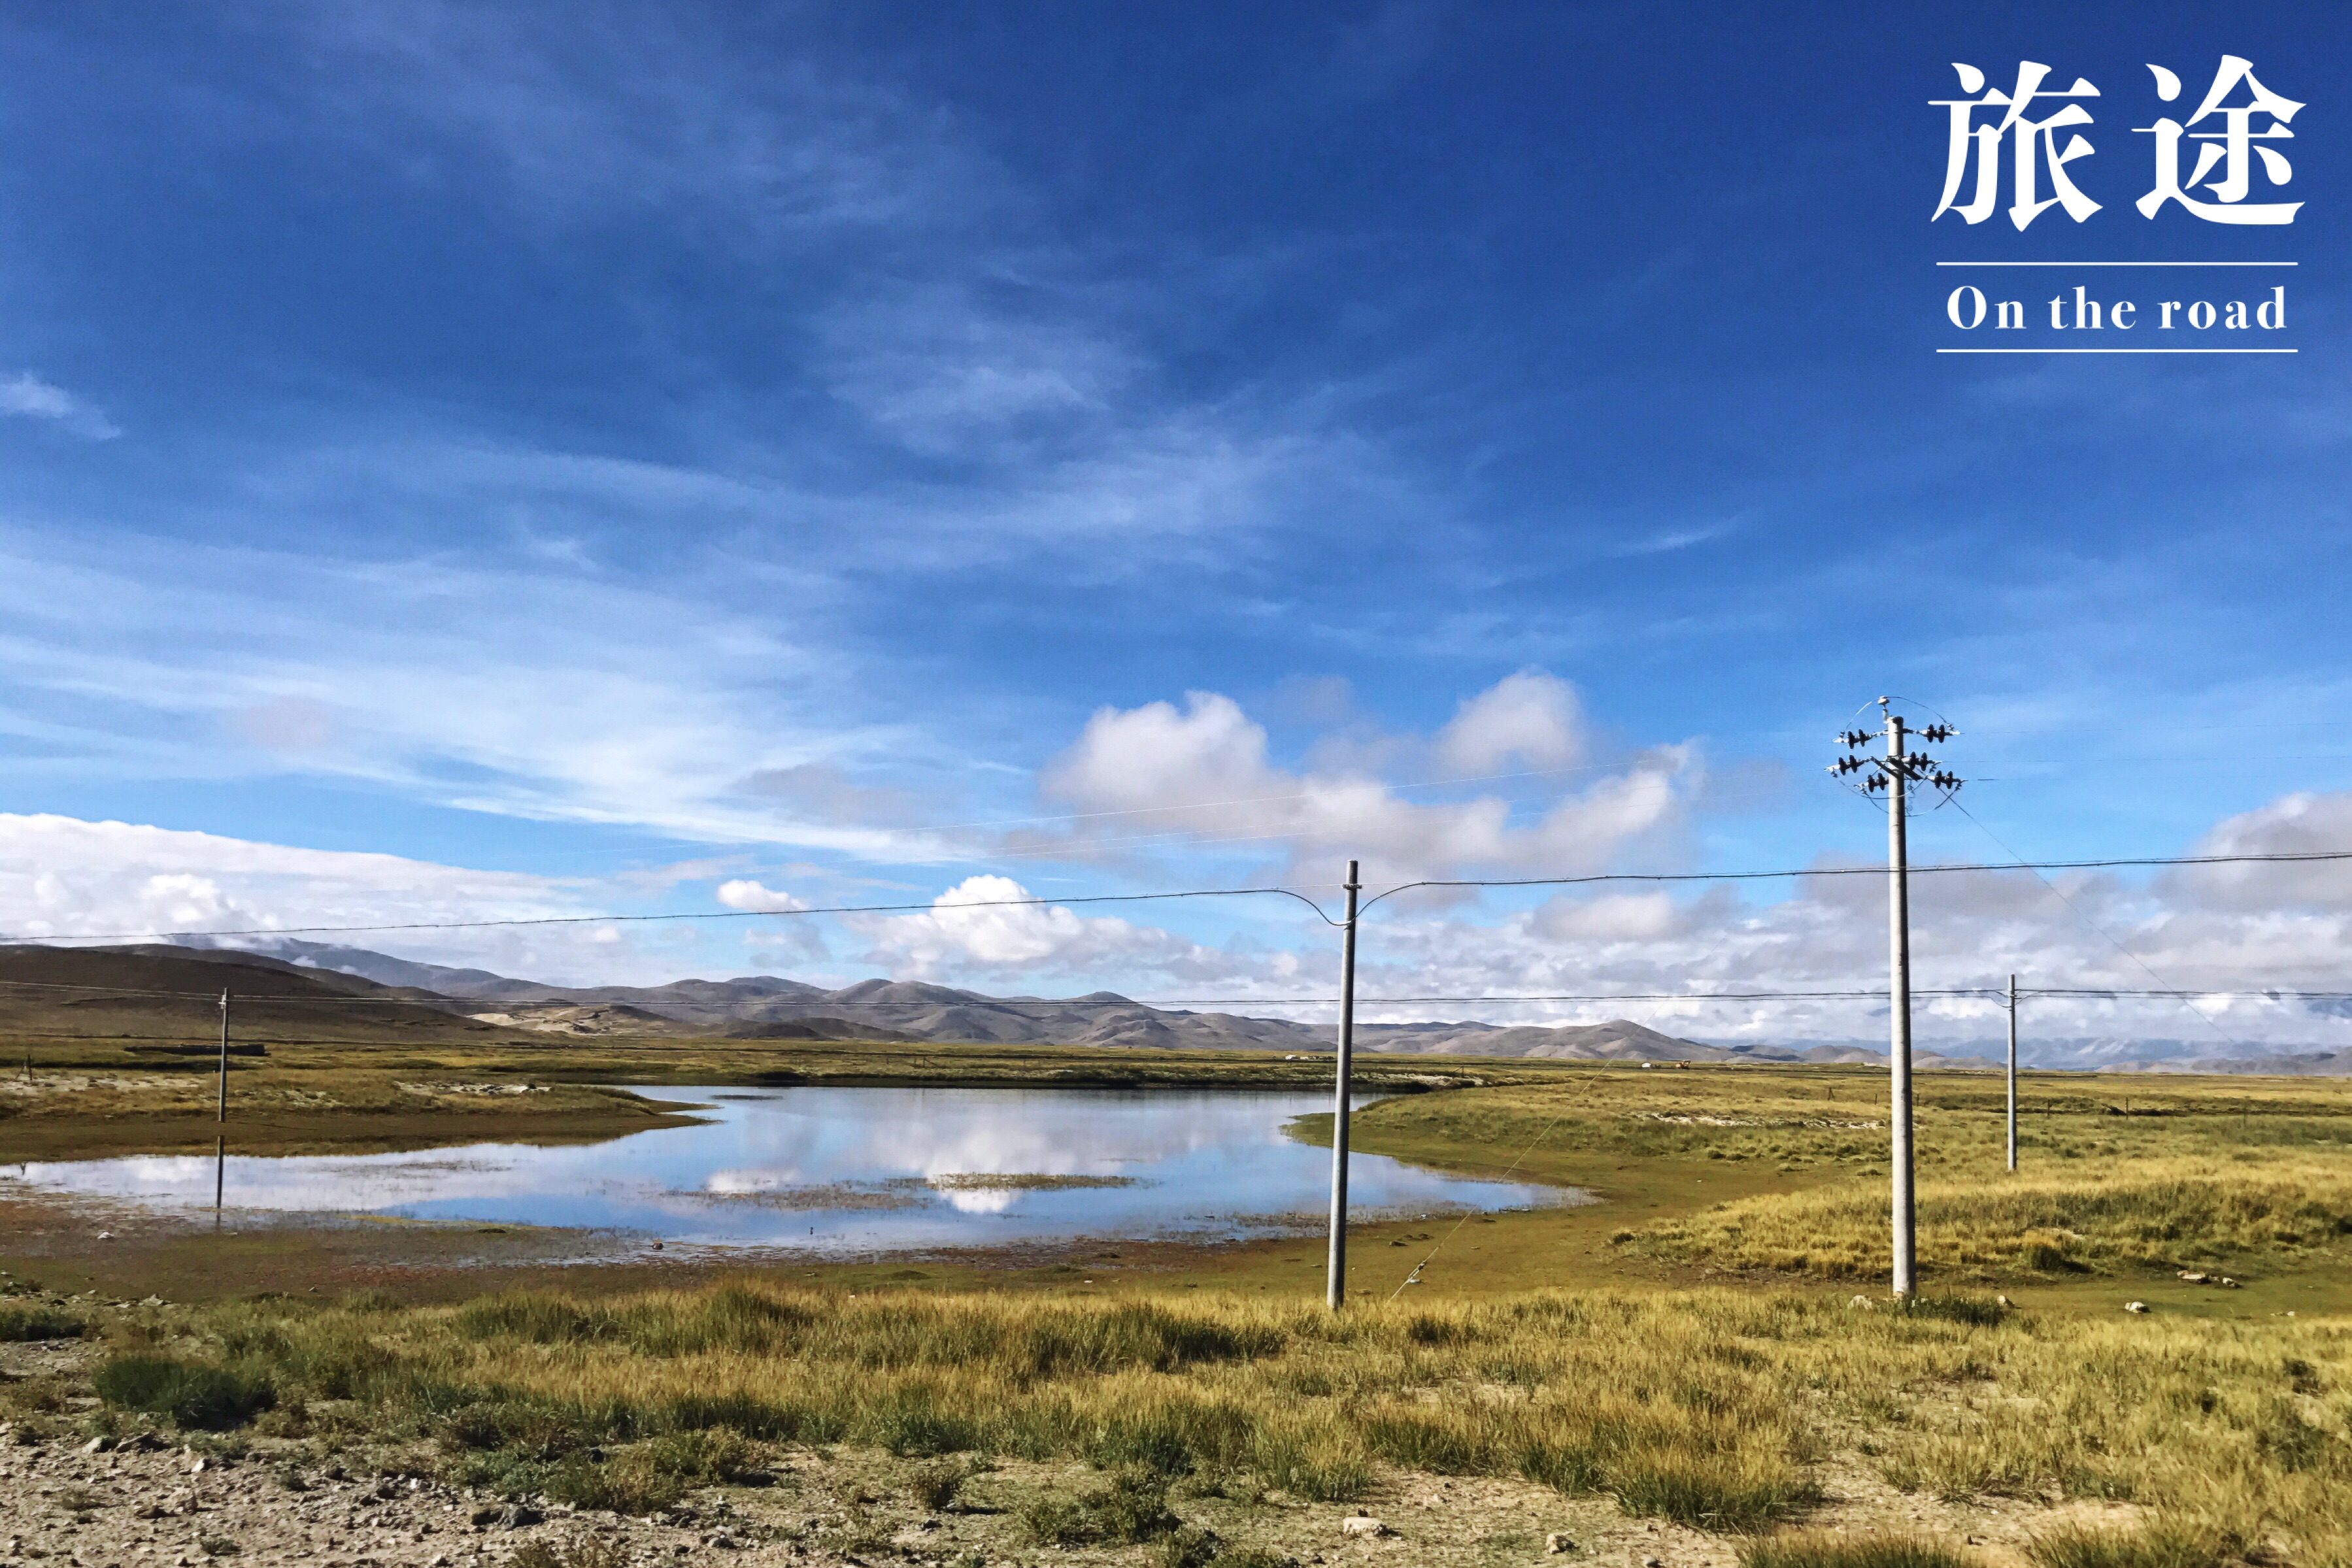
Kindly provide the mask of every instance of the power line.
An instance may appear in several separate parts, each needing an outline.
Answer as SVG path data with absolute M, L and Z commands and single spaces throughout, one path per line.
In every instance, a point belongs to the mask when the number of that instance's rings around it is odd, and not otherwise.
M 1330 1006 L 1340 1000 L 1337 996 L 1244 996 L 1202 998 L 997 998 L 975 994 L 952 1000 L 805 998 L 776 996 L 704 1000 L 660 998 L 661 1005 L 681 1012 L 706 1013 L 767 1008 L 842 1010 L 976 1006 L 1017 1012 L 1023 1004 L 1039 1008 L 1144 1008 Z M 1890 993 L 1883 988 L 1585 993 L 1506 993 L 1359 997 L 1359 1006 L 1885 999 Z M 641 997 L 594 996 L 525 998 L 467 997 L 449 993 L 423 997 L 352 993 L 331 995 L 251 992 L 237 995 L 247 1005 L 279 1002 L 305 1005 L 402 1005 L 501 1010 L 635 1006 L 646 1011 Z M 2256 989 L 2020 987 L 2020 996 L 2110 999 L 2248 998 L 2289 1001 L 2352 1001 L 2352 990 L 2267 988 Z M 219 993 L 0 978 L 0 988 L 67 992 L 95 997 L 185 999 L 216 1002 Z M 2005 997 L 2006 987 L 1913 988 L 1913 996 L 1960 998 Z
M 865 914 L 946 914 L 962 910 L 1279 895 L 1305 904 L 1329 925 L 1339 925 L 1317 902 L 1293 888 L 1268 886 L 1129 894 L 845 906 L 824 906 L 628 915 L 597 915 L 389 924 L 100 933 L 0 935 L 0 944 L 19 945 L 231 936 L 283 936 L 593 925 L 646 924 Z M 1405 892 L 1426 888 L 1499 889 L 1628 883 L 1677 883 L 1885 875 L 1884 868 L 1866 866 L 1817 866 L 1742 872 L 1612 873 L 1543 878 L 1422 880 L 1397 885 L 1365 902 L 1363 907 Z M 2352 860 L 2352 850 L 2249 854 L 2126 857 L 2005 863 L 1956 862 L 1910 866 L 1911 875 L 2239 864 L 2340 862 Z
M 68 941 L 119 941 L 152 938 L 238 936 L 272 936 L 587 925 L 664 923 L 852 914 L 902 913 L 935 914 L 961 909 L 1160 901 L 1259 895 L 1284 895 L 1306 904 L 1328 923 L 1335 925 L 1313 899 L 1286 887 L 1185 890 L 1108 895 L 984 900 L 849 906 L 808 906 L 763 910 L 730 910 L 640 915 L 603 915 L 299 927 L 275 927 L 211 930 L 121 932 L 50 936 L 18 935 L 0 936 L 0 944 L 47 944 Z
M 1575 885 L 1616 882 L 1675 883 L 1768 880 L 1840 876 L 1886 876 L 1885 866 L 1834 866 L 1744 872 L 1664 873 L 1595 873 L 1579 876 L 1549 878 L 1423 880 L 1390 888 L 1367 904 L 1419 888 L 1503 888 Z M 2352 861 L 2352 851 L 2319 851 L 2263 854 L 2110 858 L 2009 863 L 1952 862 L 1908 866 L 1909 875 L 2029 871 Z
M 2166 983 L 2146 961 L 2125 946 L 2123 942 L 2090 917 L 2053 883 L 2035 869 L 2036 880 L 2087 928 L 2099 936 L 2161 988 Z M 2179 1005 L 2229 1046 L 2243 1051 L 2247 1045 L 2221 1028 L 2216 1020 L 2189 1001 L 2186 994 L 2176 991 L 2171 993 Z M 1959 811 L 2000 849 L 2014 857 L 2015 852 L 1988 825 L 1961 805 Z

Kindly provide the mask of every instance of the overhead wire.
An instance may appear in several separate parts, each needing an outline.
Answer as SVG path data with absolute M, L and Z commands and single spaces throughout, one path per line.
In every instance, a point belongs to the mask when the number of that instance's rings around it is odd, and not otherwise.
M 1358 1006 L 1591 1001 L 1853 999 L 1885 997 L 1885 988 L 1705 992 L 1525 993 L 1359 997 Z M 441 1007 L 457 1003 L 488 1008 L 629 1006 L 639 998 L 583 996 L 541 998 L 468 997 L 447 993 L 419 997 L 354 992 L 332 995 L 253 992 L 237 994 L 239 1000 L 338 1004 L 401 1004 Z M 1018 1003 L 1059 1007 L 1337 1006 L 1338 997 L 1127 998 L 1123 997 L 1003 998 L 967 994 L 971 1002 L 1004 1008 Z M 776 1006 L 822 1008 L 929 1008 L 958 1004 L 940 998 L 833 998 L 821 994 L 816 997 L 771 996 L 710 1000 L 664 998 L 664 1004 L 682 1010 L 714 1011 Z M 219 992 L 100 986 L 0 978 L 0 988 L 59 991 L 96 995 L 218 1001 Z M 2000 988 L 1982 987 L 1940 990 L 1915 989 L 1913 994 L 1926 996 L 1999 996 Z
M 126 941 L 148 938 L 336 935 L 434 930 L 457 930 L 588 925 L 666 923 L 852 914 L 929 913 L 968 909 L 1146 902 L 1277 894 L 1305 904 L 1328 925 L 1338 925 L 1316 901 L 1288 887 L 1260 887 L 1182 890 L 1130 894 L 835 906 L 795 906 L 777 909 L 699 911 L 653 914 L 537 916 L 477 920 L 172 931 L 153 930 L 100 934 L 37 935 L 0 935 L 0 945 L 48 944 L 58 942 Z
M 1454 1227 L 1446 1232 L 1398 1285 L 1388 1299 L 1391 1302 L 1397 1300 L 1406 1288 L 1422 1281 L 1423 1271 L 1467 1223 L 1475 1211 L 1466 1210 L 1457 1218 Z M 1569 1114 L 1571 1105 L 1565 1103 L 1523 1146 L 1497 1179 L 1507 1179 L 1517 1170 L 1536 1146 Z
M 1562 877 L 1500 879 L 1429 879 L 1402 883 L 1363 902 L 1360 909 L 1402 893 L 1422 888 L 1506 888 L 1576 885 L 1616 882 L 1678 883 L 1768 880 L 1858 875 L 1882 877 L 1889 874 L 1886 866 L 1814 867 L 1768 871 L 1667 873 L 1611 873 Z M 2258 854 L 2158 857 L 2123 857 L 1995 864 L 1977 862 L 1930 863 L 1907 867 L 1910 875 L 2108 868 L 2140 868 L 2211 864 L 2352 861 L 2352 851 L 2316 851 Z
M 1318 903 L 1295 888 L 1271 885 L 1102 894 L 831 906 L 802 905 L 769 909 L 532 916 L 489 919 L 194 930 L 0 935 L 0 946 L 228 936 L 282 936 L 803 917 L 813 915 L 877 914 L 944 914 L 972 909 L 1175 901 L 1198 898 L 1281 896 L 1307 904 L 1328 925 L 1339 925 Z M 1674 883 L 1886 875 L 1885 868 L 1875 866 L 1811 866 L 1753 871 L 1670 873 L 1597 873 L 1557 877 L 1417 880 L 1389 888 L 1359 904 L 1360 910 L 1406 892 L 1421 889 L 1498 889 L 1591 885 L 1618 883 Z M 2219 855 L 2115 857 L 2035 862 L 1932 863 L 1909 867 L 1912 875 L 2233 864 L 2336 862 L 2352 861 L 2352 849 Z M 1339 886 L 1318 883 L 1318 892 Z
M 2041 868 L 2027 864 L 1999 835 L 1954 797 L 1949 802 L 2003 852 L 2012 856 L 2019 866 L 2032 871 L 2039 883 L 2086 927 L 2115 948 L 2117 952 L 2162 988 L 2167 983 L 2148 964 L 2082 911 L 2057 885 L 2042 873 Z M 2169 992 L 2184 1009 L 2195 1017 L 2224 1043 L 2242 1052 L 2248 1044 L 2222 1029 L 2215 1019 L 2188 1000 L 2189 993 L 2174 990 Z M 2213 863 L 2206 861 L 2185 860 L 2180 863 Z
M 1001 998 L 972 994 L 961 998 L 834 998 L 821 994 L 815 997 L 772 996 L 709 1000 L 662 998 L 662 1004 L 681 1012 L 708 1013 L 777 1007 L 835 1009 L 927 1009 L 963 1005 L 1017 1011 L 1021 1004 L 1045 1008 L 1337 1006 L 1339 997 L 1249 996 L 1209 998 Z M 1881 988 L 1707 992 L 1466 994 L 1358 998 L 1358 1007 L 1444 1004 L 1469 1005 L 1574 1002 L 1881 999 L 1888 993 Z M 252 1003 L 408 1005 L 439 1008 L 460 1006 L 502 1010 L 638 1005 L 644 998 L 582 995 L 528 998 L 468 997 L 447 993 L 419 997 L 356 992 L 339 994 L 253 992 L 236 994 L 236 999 Z M 217 1001 L 220 992 L 99 986 L 0 978 L 0 988 L 58 991 L 94 996 Z M 1915 991 L 1915 996 L 1989 997 L 2005 994 L 1997 987 Z

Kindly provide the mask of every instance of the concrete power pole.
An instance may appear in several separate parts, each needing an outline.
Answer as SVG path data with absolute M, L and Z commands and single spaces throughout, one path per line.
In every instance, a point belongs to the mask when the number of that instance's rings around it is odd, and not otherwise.
M 225 1128 L 227 1088 L 230 1012 L 231 998 L 229 990 L 226 987 L 219 999 L 220 1026 L 216 1114 L 216 1124 Z M 216 1135 L 215 1217 L 222 1209 L 225 1189 L 225 1130 Z
M 1344 1303 L 1353 1017 L 1360 884 L 1359 862 L 1351 860 L 1348 865 L 1337 1053 L 1327 1298 L 1328 1308 L 1337 1312 Z
M 1906 821 L 1907 796 L 1913 786 L 1925 785 L 1951 793 L 1962 781 L 1939 768 L 1932 757 L 1907 749 L 1906 719 L 1891 712 L 1888 698 L 1880 698 L 1883 719 L 1880 733 L 1848 731 L 1836 737 L 1843 747 L 1859 747 L 1883 736 L 1886 747 L 1883 757 L 1847 755 L 1830 768 L 1841 778 L 1860 771 L 1864 793 L 1885 790 L 1888 797 L 1891 1194 L 1893 1293 L 1903 1298 L 1915 1295 L 1916 1285 L 1916 1221 Z M 1939 723 L 1916 732 L 1924 739 L 1941 743 L 1955 732 Z
M 1907 889 L 1906 789 L 1903 785 L 1906 757 L 1904 718 L 1890 713 L 1885 717 L 1886 774 L 1897 782 L 1887 789 L 1889 807 L 1890 1061 L 1892 1084 L 1892 1291 L 1898 1296 L 1911 1296 L 1916 1291 L 1916 1261 L 1910 969 Z
M 2018 1001 L 2017 977 L 2013 974 L 2009 977 L 2007 995 L 2007 1061 L 2006 1071 L 2007 1092 L 2006 1100 L 2007 1169 L 2013 1173 L 2018 1167 Z

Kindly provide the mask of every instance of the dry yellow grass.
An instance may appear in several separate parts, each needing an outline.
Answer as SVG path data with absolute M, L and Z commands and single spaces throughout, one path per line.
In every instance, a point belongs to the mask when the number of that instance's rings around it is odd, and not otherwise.
M 2352 1087 L 2342 1081 L 2104 1078 L 2042 1073 L 2028 1080 L 2021 1170 L 2003 1168 L 2000 1081 L 1979 1074 L 1921 1075 L 1917 1127 L 1920 1260 L 1930 1283 L 2249 1266 L 2305 1268 L 2336 1260 L 2352 1233 Z M 1535 1148 L 1531 1169 L 1580 1158 L 1623 1210 L 1644 1194 L 1640 1185 L 1612 1188 L 1610 1160 L 1643 1162 L 1627 1179 L 1681 1181 L 1680 1170 L 1707 1176 L 1706 1190 L 1739 1189 L 1744 1173 L 1768 1167 L 1805 1190 L 1726 1198 L 1704 1211 L 1626 1228 L 1623 1242 L 1664 1261 L 1862 1281 L 1885 1279 L 1889 1244 L 1885 1087 L 1880 1075 L 1717 1071 L 1660 1075 L 1591 1071 L 1571 1084 L 1483 1089 L 1382 1103 L 1358 1120 L 1360 1147 L 1443 1152 Z
M 652 1495 L 664 1444 L 696 1432 L 767 1441 L 867 1444 L 906 1456 L 978 1451 L 1178 1473 L 1242 1474 L 1303 1497 L 1348 1498 L 1383 1465 L 1443 1474 L 1520 1474 L 1570 1493 L 1608 1492 L 1626 1510 L 1727 1532 L 1803 1519 L 1826 1463 L 1862 1463 L 1911 1492 L 2137 1500 L 2171 1529 L 2323 1565 L 2352 1563 L 2352 1347 L 2336 1324 L 2269 1319 L 2242 1322 L 2003 1312 L 1973 1300 L 1860 1311 L 1823 1294 L 1716 1291 L 1647 1296 L 1544 1292 L 1490 1305 L 1319 1310 L 1198 1295 L 1111 1301 L 992 1295 L 836 1294 L 747 1284 L 597 1301 L 516 1294 L 432 1310 L 255 1303 L 203 1312 L 179 1352 L 273 1380 L 283 1423 L 310 1408 L 351 1412 L 376 1428 L 437 1437 L 451 1469 L 473 1481 L 606 1496 Z
M 1927 1178 L 1918 1188 L 1919 1258 L 1927 1277 L 1980 1281 L 1999 1275 L 2222 1268 L 2241 1259 L 2315 1254 L 2352 1234 L 2352 1166 L 2316 1154 L 2285 1154 L 2250 1167 L 2232 1156 L 2190 1155 L 2071 1169 L 2064 1174 Z M 1635 1238 L 1661 1256 L 1731 1267 L 1866 1280 L 1885 1273 L 1889 1244 L 1888 1198 L 1880 1182 L 1853 1182 L 1829 1191 L 1727 1202 L 1703 1215 L 1652 1225 Z

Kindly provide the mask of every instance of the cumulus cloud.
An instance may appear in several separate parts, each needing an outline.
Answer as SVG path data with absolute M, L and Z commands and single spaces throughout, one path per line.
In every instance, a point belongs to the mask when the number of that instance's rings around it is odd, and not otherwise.
M 89 402 L 28 371 L 25 371 L 9 380 L 0 380 L 0 413 L 47 422 L 74 434 L 95 442 L 113 439 L 123 434 L 119 427 Z
M 1538 669 L 1528 669 L 1514 674 L 1462 703 L 1455 716 L 1438 735 L 1433 751 L 1440 765 L 1454 773 L 1473 774 L 1513 767 L 1538 769 L 1570 767 L 1582 758 L 1586 728 L 1578 695 L 1570 684 Z
M 792 964 L 822 964 L 831 957 L 821 924 L 814 918 L 782 919 L 772 925 L 759 925 L 742 932 L 741 941 L 754 965 L 762 968 Z M 786 892 L 770 888 L 754 879 L 736 878 L 722 883 L 714 890 L 715 900 L 730 910 L 780 914 L 810 909 L 810 904 Z
M 714 892 L 718 902 L 730 909 L 740 911 L 782 911 L 803 910 L 809 907 L 806 903 L 787 893 L 768 888 L 757 881 L 750 879 L 733 879 L 722 883 Z
M 2013 973 L 2027 990 L 2190 991 L 2189 998 L 2094 995 L 2028 998 L 2021 1020 L 2030 1061 L 2041 1040 L 2157 1041 L 2152 1051 L 2117 1044 L 2109 1054 L 2230 1055 L 2258 1048 L 2352 1049 L 2352 1023 L 2328 1006 L 2249 992 L 2333 988 L 2352 931 L 2352 906 L 2318 904 L 2287 881 L 2274 894 L 2231 884 L 2216 898 L 2184 878 L 2141 883 L 2098 873 L 2053 877 L 2053 886 L 2021 871 L 1921 875 L 1912 884 L 1915 1025 L 1921 1047 L 1995 1045 L 2005 1024 L 1996 994 Z M 1365 996 L 1643 995 L 1643 1000 L 1461 1005 L 1444 1015 L 1538 1023 L 1628 1017 L 1667 1031 L 1716 1041 L 1773 1043 L 1885 1040 L 1886 1004 L 1870 996 L 1751 1001 L 1706 999 L 1699 993 L 1805 990 L 1882 992 L 1885 985 L 1885 883 L 1874 868 L 1861 875 L 1816 875 L 1769 903 L 1718 886 L 1697 894 L 1574 889 L 1481 922 L 1403 910 L 1368 924 L 1360 949 Z M 1369 1019 L 1394 1021 L 1429 1016 L 1430 1007 L 1366 1010 Z M 2326 810 L 2352 808 L 2352 796 L 2319 801 Z
M 317 850 L 120 821 L 94 821 L 51 814 L 0 814 L 0 936 L 33 943 L 92 937 L 153 938 L 166 933 L 282 932 L 299 927 L 421 925 L 428 923 L 580 916 L 605 907 L 614 890 L 594 883 L 463 867 L 389 854 Z M 386 950 L 417 960 L 489 968 L 562 982 L 671 978 L 696 942 L 691 931 L 665 931 L 666 949 L 647 949 L 643 934 L 604 924 L 494 929 L 378 931 L 322 938 Z M 285 944 L 268 936 L 227 939 L 226 945 L 272 951 Z
M 1559 874 L 1598 869 L 1635 841 L 1671 834 L 1684 821 L 1686 792 L 1699 772 L 1692 748 L 1657 747 L 1612 768 L 1591 768 L 1574 788 L 1555 791 L 1531 813 L 1496 792 L 1454 800 L 1414 800 L 1363 767 L 1340 764 L 1295 773 L 1270 761 L 1268 733 L 1227 695 L 1193 691 L 1181 707 L 1165 701 L 1096 713 L 1073 745 L 1043 770 L 1040 792 L 1077 814 L 1066 842 L 1074 850 L 1112 851 L 1162 840 L 1268 842 L 1294 860 L 1356 857 L 1387 879 L 1456 875 L 1507 866 L 1515 874 Z M 1588 732 L 1572 686 L 1530 669 L 1469 698 L 1430 744 L 1370 748 L 1395 757 L 1426 756 L 1441 768 L 1475 773 L 1510 767 L 1566 769 L 1589 751 Z
M 1533 927 L 1539 935 L 1559 940 L 1584 942 L 1653 941 L 1672 935 L 1682 924 L 1674 898 L 1663 892 L 1627 894 L 1607 894 L 1583 899 L 1554 898 L 1538 911 Z
M 394 919 L 423 920 L 578 913 L 577 897 L 553 880 L 518 873 L 478 872 L 392 855 L 301 849 L 205 833 L 52 815 L 0 814 L 0 917 L 9 934 L 35 940 L 106 933 L 350 923 Z
M 971 875 L 937 897 L 930 911 L 908 915 L 850 917 L 848 923 L 872 944 L 865 960 L 908 977 L 930 979 L 962 971 L 993 974 L 1060 975 L 1112 971 L 1190 977 L 1227 973 L 1232 961 L 1170 932 L 1113 917 L 1082 917 L 1065 906 L 1013 902 L 1032 899 L 1029 890 L 1008 877 Z
M 2230 817 L 2207 832 L 2190 852 L 2204 855 L 2302 854 L 2343 849 L 2352 843 L 2352 793 L 2298 792 L 2284 796 L 2254 810 Z M 2216 904 L 2239 908 L 2274 908 L 2284 902 L 2330 909 L 2352 909 L 2352 861 L 2188 867 L 2173 873 L 2172 883 Z
M 1885 1003 L 1866 996 L 1764 1001 L 1711 1000 L 1701 992 L 1879 989 L 1885 981 L 1885 885 L 1875 869 L 1860 875 L 1814 874 L 1775 901 L 1719 885 L 1698 893 L 1619 887 L 1538 894 L 1479 914 L 1383 904 L 1361 932 L 1360 992 L 1367 1022 L 1453 1018 L 1524 1023 L 1589 1022 L 1622 1015 L 1695 1039 L 1791 1044 L 1884 1038 Z M 1142 995 L 1266 997 L 1250 1010 L 1328 1022 L 1328 1009 L 1272 1000 L 1333 994 L 1339 949 L 1333 932 L 1302 910 L 1252 910 L 1248 934 L 1214 945 L 1157 925 L 1041 901 L 1011 877 L 966 876 L 918 913 L 751 922 L 724 953 L 696 948 L 692 927 L 597 925 L 352 936 L 342 939 L 414 957 L 571 983 L 667 980 L 688 971 L 827 963 L 826 931 L 854 937 L 856 966 L 829 984 L 870 973 L 1028 991 L 1067 980 Z M 2027 872 L 1922 875 L 1912 890 L 1918 1037 L 1924 1048 L 1996 1040 L 2001 1019 L 1992 996 L 1933 995 L 1963 988 L 1992 993 L 2014 972 L 2028 988 L 2226 991 L 2330 987 L 2352 937 L 2352 907 L 2305 894 L 2290 878 L 2279 897 L 2231 883 L 2213 894 L 2190 881 L 2074 873 L 2049 888 Z M 0 814 L 0 930 L 18 938 L 576 915 L 608 906 L 620 883 L 574 883 L 374 854 L 325 852 L 117 822 Z M 2096 996 L 2030 998 L 2024 1022 L 2030 1061 L 2040 1040 L 2099 1037 L 2168 1040 L 2171 1054 L 2227 1054 L 2242 1047 L 2352 1048 L 2352 1017 L 2286 998 L 2206 996 L 2182 1001 Z M 2223 827 L 2334 821 L 2352 810 L 2352 794 L 2284 800 Z M 714 885 L 717 905 L 741 911 L 805 909 L 803 899 L 748 876 Z M 1500 999 L 1530 994 L 1630 999 L 1522 1003 Z M 1381 1006 L 1381 996 L 1468 999 Z

